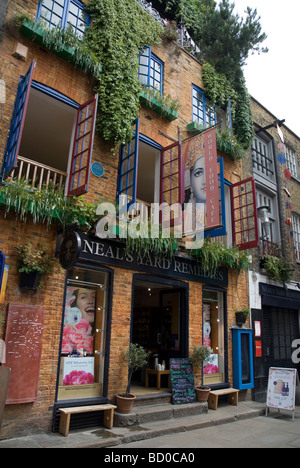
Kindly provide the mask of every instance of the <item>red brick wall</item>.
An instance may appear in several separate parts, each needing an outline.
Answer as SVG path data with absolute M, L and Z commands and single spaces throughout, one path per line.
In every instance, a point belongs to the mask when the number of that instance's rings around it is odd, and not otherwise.
M 36 245 L 41 240 L 45 241 L 54 253 L 58 228 L 55 224 L 48 230 L 44 225 L 34 225 L 29 219 L 26 224 L 18 222 L 12 213 L 5 220 L 0 210 L 0 249 L 4 251 L 10 268 L 5 304 L 0 306 L 0 310 L 5 315 L 0 338 L 4 336 L 6 307 L 8 303 L 19 303 L 42 304 L 46 309 L 38 401 L 33 404 L 11 406 L 6 408 L 4 424 L 1 430 L 0 438 L 37 429 L 50 430 L 55 393 L 63 303 L 65 272 L 61 271 L 48 278 L 43 289 L 35 293 L 24 293 L 19 290 L 16 253 L 14 249 L 18 238 L 31 241 Z M 85 102 L 93 93 L 93 81 L 85 74 L 70 64 L 41 48 L 6 25 L 0 45 L 0 74 L 6 83 L 7 103 L 0 106 L 0 164 L 1 166 L 20 75 L 25 73 L 33 59 L 37 62 L 33 79 L 53 88 L 79 103 Z M 153 47 L 153 51 L 165 64 L 165 74 L 164 91 L 180 101 L 179 118 L 172 123 L 160 117 L 152 110 L 140 108 L 140 132 L 163 146 L 168 146 L 172 141 L 158 133 L 161 131 L 173 138 L 178 138 L 178 126 L 181 131 L 181 138 L 187 138 L 186 125 L 192 121 L 191 92 L 191 83 L 202 87 L 201 74 L 201 65 L 188 54 L 182 51 L 176 44 L 166 42 L 162 45 Z M 114 276 L 114 290 L 112 308 L 111 339 L 108 397 L 112 399 L 116 392 L 126 387 L 127 369 L 120 357 L 121 351 L 129 345 L 130 333 L 132 277 L 134 272 L 116 268 Z M 104 176 L 100 180 L 91 175 L 89 193 L 85 196 L 88 201 L 115 200 L 117 178 L 118 158 L 111 155 L 111 147 L 96 135 L 94 146 L 93 160 L 101 162 L 104 168 Z M 196 344 L 202 344 L 202 284 L 191 282 L 189 286 L 189 301 L 190 349 Z M 243 272 L 239 275 L 230 273 L 228 292 L 228 325 L 234 322 L 234 308 L 248 305 L 247 275 Z M 8 18 L 12 18 L 15 13 L 28 13 L 35 17 L 38 0 L 29 0 L 25 2 L 11 2 L 8 11 Z M 241 168 L 239 163 L 233 163 L 225 156 L 225 172 L 227 180 L 235 182 L 241 179 Z M 28 47 L 28 57 L 25 63 L 11 56 L 16 40 Z M 231 341 L 229 330 L 229 357 L 230 379 L 232 375 Z

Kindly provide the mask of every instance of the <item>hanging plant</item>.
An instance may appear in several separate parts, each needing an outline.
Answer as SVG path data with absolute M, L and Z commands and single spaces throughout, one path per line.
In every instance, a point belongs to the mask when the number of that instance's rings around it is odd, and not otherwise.
M 102 72 L 95 89 L 99 96 L 99 110 L 97 122 L 97 129 L 101 137 L 105 140 L 111 141 L 117 147 L 120 143 L 130 141 L 132 134 L 132 123 L 138 115 L 139 107 L 139 98 L 142 88 L 138 78 L 138 57 L 141 49 L 145 47 L 159 42 L 163 29 L 161 25 L 156 21 L 134 0 L 91 0 L 87 7 L 92 19 L 92 24 L 87 33 L 87 40 L 91 51 L 102 65 Z
M 269 255 L 261 257 L 261 263 L 262 267 L 266 270 L 267 274 L 271 279 L 283 282 L 289 282 L 291 278 L 291 269 L 289 263 L 283 259 Z
M 211 273 L 213 275 L 215 274 L 218 268 L 222 267 L 239 270 L 243 269 L 247 269 L 249 266 L 249 259 L 248 255 L 244 252 L 240 251 L 236 246 L 230 248 L 226 247 L 223 243 L 219 242 L 211 241 L 209 238 L 205 239 L 201 248 L 197 249 L 191 251 L 191 255 L 195 257 L 201 265 L 203 271 Z

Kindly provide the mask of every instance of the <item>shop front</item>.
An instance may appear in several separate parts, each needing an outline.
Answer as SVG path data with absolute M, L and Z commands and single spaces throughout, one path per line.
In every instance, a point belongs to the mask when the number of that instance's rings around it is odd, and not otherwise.
M 120 357 L 121 353 L 131 342 L 142 346 L 150 353 L 149 368 L 155 371 L 156 365 L 167 372 L 162 376 L 160 389 L 152 373 L 146 376 L 146 368 L 133 374 L 131 392 L 141 395 L 169 392 L 168 370 L 170 358 L 186 358 L 194 345 L 206 345 L 212 347 L 213 359 L 204 368 L 202 383 L 218 389 L 229 385 L 229 374 L 232 365 L 228 355 L 228 322 L 227 305 L 228 271 L 220 268 L 213 277 L 202 271 L 200 265 L 190 257 L 176 254 L 170 259 L 148 255 L 144 257 L 126 252 L 123 242 L 115 240 L 103 240 L 90 235 L 69 231 L 63 240 L 60 251 L 60 263 L 67 271 L 61 340 L 61 346 L 55 407 L 54 430 L 57 430 L 59 417 L 58 408 L 70 406 L 97 404 L 112 401 L 116 393 L 125 388 L 128 369 Z M 91 419 L 99 416 L 84 413 L 73 421 L 80 427 L 93 424 Z
M 254 341 L 254 381 L 253 400 L 265 402 L 268 382 L 269 367 L 290 368 L 297 368 L 299 374 L 300 370 L 299 363 L 293 357 L 293 343 L 299 339 L 300 335 L 300 292 L 290 287 L 280 287 L 276 285 L 265 283 L 263 275 L 258 276 L 256 273 L 256 277 L 259 281 L 252 282 L 252 308 L 251 310 Z M 254 291 L 257 291 L 256 298 L 254 301 Z

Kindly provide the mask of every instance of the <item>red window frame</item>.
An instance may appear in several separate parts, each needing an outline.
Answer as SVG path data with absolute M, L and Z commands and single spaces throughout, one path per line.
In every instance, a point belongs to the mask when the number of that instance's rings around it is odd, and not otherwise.
M 259 243 L 258 224 L 257 207 L 256 196 L 255 181 L 253 177 L 244 180 L 230 186 L 231 194 L 232 224 L 233 238 L 233 244 L 239 247 L 240 250 L 245 250 L 258 247 Z
M 78 196 L 88 192 L 92 156 L 96 121 L 98 98 L 97 94 L 78 108 L 76 125 L 73 146 L 68 189 L 68 196 Z
M 160 191 L 160 204 L 164 203 L 168 203 L 169 207 L 177 203 L 182 205 L 184 197 L 183 190 L 182 157 L 181 146 L 180 142 L 175 142 L 175 143 L 161 150 L 161 154 Z M 174 225 L 174 218 L 171 218 L 172 225 Z

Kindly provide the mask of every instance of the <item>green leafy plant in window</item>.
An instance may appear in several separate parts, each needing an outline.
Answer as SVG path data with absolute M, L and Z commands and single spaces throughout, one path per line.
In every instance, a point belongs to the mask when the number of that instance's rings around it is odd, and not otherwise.
M 284 283 L 290 281 L 291 277 L 291 269 L 290 265 L 286 260 L 276 257 L 270 255 L 262 256 L 262 261 L 263 267 L 266 271 L 269 277 L 274 280 L 280 281 Z
M 215 274 L 218 268 L 222 267 L 239 270 L 243 269 L 247 269 L 249 266 L 249 258 L 246 253 L 241 251 L 235 246 L 230 248 L 226 247 L 223 243 L 211 240 L 210 238 L 205 239 L 201 248 L 192 250 L 190 254 L 197 259 L 201 266 L 203 270 L 212 274 L 213 275 Z

